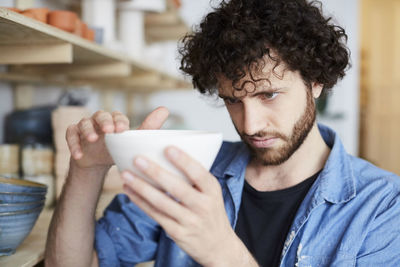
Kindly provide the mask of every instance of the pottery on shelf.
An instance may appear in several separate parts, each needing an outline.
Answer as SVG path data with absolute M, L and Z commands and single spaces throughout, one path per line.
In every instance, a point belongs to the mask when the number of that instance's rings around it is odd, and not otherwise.
M 25 15 L 28 14 L 27 16 L 33 15 L 33 18 L 40 21 L 44 23 L 47 23 L 47 18 L 49 11 L 49 9 L 47 8 L 33 8 L 25 10 L 21 13 Z
M 9 10 L 17 13 L 21 13 L 21 10 L 17 8 L 9 7 L 4 7 Z
M 51 11 L 48 15 L 48 24 L 49 24 L 56 27 L 68 32 L 74 33 L 76 28 L 78 17 L 76 13 L 74 12 L 63 10 L 54 10 L 56 11 Z
M 34 13 L 33 13 L 29 11 L 21 11 L 21 14 L 25 16 L 30 18 L 35 19 L 35 17 Z
M 87 28 L 84 38 L 90 40 L 90 41 L 94 41 L 95 39 L 95 30 L 88 28 Z

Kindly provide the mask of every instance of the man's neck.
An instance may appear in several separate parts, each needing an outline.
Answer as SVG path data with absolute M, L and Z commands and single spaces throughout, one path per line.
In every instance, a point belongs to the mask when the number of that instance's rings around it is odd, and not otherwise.
M 287 161 L 280 165 L 274 166 L 265 166 L 258 162 L 251 160 L 246 170 L 246 181 L 258 191 L 273 191 L 288 188 L 300 183 L 315 174 L 323 168 L 330 152 L 330 148 L 325 143 L 319 131 L 316 122 L 312 129 L 303 143 L 299 148 Z

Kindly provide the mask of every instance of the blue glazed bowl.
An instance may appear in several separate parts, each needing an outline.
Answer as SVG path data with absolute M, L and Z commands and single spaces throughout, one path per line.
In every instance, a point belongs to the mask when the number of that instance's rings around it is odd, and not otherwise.
M 16 249 L 25 239 L 29 234 L 34 226 L 39 215 L 43 208 L 43 206 L 40 206 L 35 209 L 0 213 L 0 256 L 12 255 L 16 250 Z
M 43 184 L 33 182 L 19 179 L 9 178 L 4 178 L 0 177 L 0 192 L 4 192 L 23 193 L 40 193 L 44 195 L 46 195 L 47 190 L 47 186 Z
M 4 192 L 0 192 L 0 204 L 3 203 L 16 203 L 29 202 L 33 202 L 45 200 L 45 195 L 42 194 L 44 193 L 24 193 Z
M 45 200 L 41 200 L 41 201 L 32 202 L 14 203 L 0 203 L 0 213 L 20 211 L 27 210 L 31 210 L 39 207 L 43 207 L 45 203 Z M 1 235 L 0 237 L 1 239 Z

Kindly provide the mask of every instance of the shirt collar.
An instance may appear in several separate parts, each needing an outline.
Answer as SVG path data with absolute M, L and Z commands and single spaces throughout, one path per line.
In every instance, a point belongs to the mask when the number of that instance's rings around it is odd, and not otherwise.
M 325 143 L 332 149 L 323 169 L 320 174 L 319 178 L 316 182 L 317 189 L 316 194 L 322 196 L 327 201 L 334 203 L 341 203 L 346 202 L 355 197 L 356 193 L 355 179 L 352 165 L 348 155 L 338 135 L 331 129 L 319 123 L 319 129 Z
M 250 157 L 250 153 L 246 145 L 242 142 L 238 142 L 229 146 L 229 150 L 222 152 L 223 156 L 217 164 L 212 170 L 213 174 L 218 177 L 227 179 L 232 177 L 237 179 L 241 178 L 241 175 L 244 171 L 249 161 Z

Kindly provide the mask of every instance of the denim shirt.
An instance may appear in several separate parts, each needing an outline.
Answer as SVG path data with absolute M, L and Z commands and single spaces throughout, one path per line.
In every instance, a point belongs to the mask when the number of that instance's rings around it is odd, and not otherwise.
M 329 128 L 319 124 L 319 129 L 326 143 L 331 149 L 329 157 L 319 176 L 312 186 L 299 208 L 287 236 L 281 256 L 281 266 L 396 266 L 400 266 L 400 179 L 395 174 L 382 170 L 363 160 L 347 154 L 337 135 Z M 100 266 L 132 266 L 137 263 L 155 260 L 155 267 L 177 267 L 200 266 L 173 242 L 158 224 L 139 209 L 123 193 L 116 196 L 96 225 L 95 249 L 97 250 Z M 212 168 L 211 172 L 221 183 L 226 212 L 233 228 L 236 224 L 243 187 L 245 170 L 250 157 L 247 148 L 242 142 L 232 143 L 225 142 L 221 148 Z

